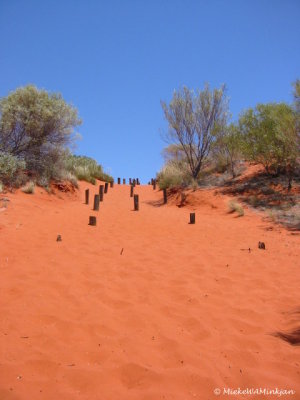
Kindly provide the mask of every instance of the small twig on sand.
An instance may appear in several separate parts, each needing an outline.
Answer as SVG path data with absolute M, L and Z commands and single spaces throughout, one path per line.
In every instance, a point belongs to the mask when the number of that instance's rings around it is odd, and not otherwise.
M 123 254 L 123 250 L 124 250 L 122 247 L 120 254 L 121 256 Z

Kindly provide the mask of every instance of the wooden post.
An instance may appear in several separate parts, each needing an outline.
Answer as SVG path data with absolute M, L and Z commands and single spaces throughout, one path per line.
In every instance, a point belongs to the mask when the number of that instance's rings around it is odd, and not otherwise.
M 131 186 L 132 182 L 132 178 L 129 178 L 129 183 Z
M 105 182 L 104 193 L 107 193 L 108 191 L 108 182 Z
M 85 204 L 89 204 L 89 189 L 86 189 L 85 192 Z
M 154 183 L 154 179 L 152 177 L 151 179 L 151 185 L 155 184 Z
M 126 180 L 127 179 L 123 178 L 123 184 L 126 184 Z
M 138 178 L 137 179 L 137 185 L 140 185 L 140 182 Z
M 134 210 L 137 211 L 139 210 L 139 195 L 135 194 L 134 197 Z
M 130 197 L 133 197 L 134 190 L 134 186 L 132 184 L 130 187 Z
M 120 184 L 121 179 L 119 177 L 118 180 L 118 184 Z
M 89 219 L 89 225 L 94 226 L 96 226 L 96 217 L 94 216 L 90 216 Z
M 132 184 L 135 188 L 136 182 L 136 180 L 134 178 Z
M 190 213 L 190 224 L 195 224 L 195 213 Z
M 153 183 L 153 190 L 156 190 L 156 180 L 154 180 Z
M 110 183 L 110 187 L 113 188 L 114 184 L 114 181 L 111 181 Z
M 100 201 L 101 203 L 103 201 L 104 187 L 104 185 L 100 185 L 99 189 Z
M 96 211 L 100 210 L 99 209 L 99 204 L 100 196 L 96 194 L 95 196 L 94 194 L 94 208 L 92 208 Z
M 163 189 L 163 194 L 164 204 L 168 203 L 167 202 L 167 189 L 165 189 L 167 188 Z

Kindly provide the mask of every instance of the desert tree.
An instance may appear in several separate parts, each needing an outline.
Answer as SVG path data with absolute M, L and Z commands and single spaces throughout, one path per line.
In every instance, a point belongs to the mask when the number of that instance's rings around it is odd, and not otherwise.
M 250 160 L 260 163 L 264 166 L 267 173 L 274 174 L 287 173 L 289 177 L 289 188 L 290 186 L 293 173 L 299 154 L 299 149 L 297 145 L 297 131 L 296 116 L 294 110 L 290 105 L 283 103 L 269 103 L 267 104 L 259 104 L 253 109 L 251 108 L 242 113 L 239 119 L 239 129 L 241 136 L 244 155 Z
M 196 180 L 211 150 L 212 145 L 217 135 L 226 125 L 228 114 L 228 100 L 225 94 L 225 86 L 222 86 L 218 89 L 211 90 L 207 83 L 203 90 L 194 91 L 186 87 L 174 92 L 172 100 L 169 104 L 161 100 L 161 104 L 168 124 L 168 131 L 165 137 L 169 143 L 179 146 L 183 151 L 190 170 L 191 175 Z
M 212 153 L 215 160 L 221 159 L 225 165 L 225 168 L 230 170 L 233 179 L 236 177 L 236 165 L 238 161 L 241 157 L 241 136 L 238 127 L 233 123 L 226 126 L 218 136 L 214 144 Z
M 62 149 L 72 141 L 74 130 L 81 122 L 77 114 L 77 110 L 71 105 L 66 103 L 60 94 L 54 93 L 48 93 L 47 91 L 37 89 L 34 85 L 30 85 L 19 88 L 7 96 L 0 99 L 0 151 L 5 152 L 26 160 L 39 160 L 41 163 L 49 153 Z

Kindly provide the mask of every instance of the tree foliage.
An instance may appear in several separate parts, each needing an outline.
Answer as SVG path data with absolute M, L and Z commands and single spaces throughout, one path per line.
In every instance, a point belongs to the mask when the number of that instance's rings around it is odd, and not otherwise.
M 226 169 L 230 169 L 231 174 L 233 178 L 236 176 L 236 165 L 241 156 L 241 148 L 242 144 L 241 137 L 238 127 L 233 124 L 231 124 L 226 127 L 218 137 L 214 145 L 213 150 L 213 157 L 215 160 L 220 159 L 224 160 Z
M 174 91 L 172 101 L 168 104 L 162 101 L 161 103 L 164 113 L 169 125 L 167 138 L 170 143 L 180 146 L 184 153 L 193 178 L 197 178 L 202 167 L 210 152 L 212 144 L 217 134 L 225 127 L 228 114 L 228 102 L 225 93 L 225 87 L 223 86 L 219 89 L 211 90 L 208 83 L 203 90 L 194 91 L 186 87 L 178 91 Z
M 74 128 L 82 122 L 78 117 L 76 109 L 64 101 L 61 95 L 56 93 L 50 94 L 44 90 L 39 90 L 35 86 L 30 85 L 19 88 L 5 97 L 0 99 L 0 150 L 25 159 L 32 157 L 42 159 L 44 151 L 48 152 L 50 149 L 64 146 L 70 143 Z
M 284 103 L 270 103 L 268 104 L 258 104 L 254 109 L 250 108 L 241 115 L 239 121 L 239 129 L 242 140 L 243 152 L 247 158 L 263 165 L 268 173 L 279 173 L 293 167 L 297 159 L 298 154 L 297 143 L 296 120 L 294 111 L 290 106 Z

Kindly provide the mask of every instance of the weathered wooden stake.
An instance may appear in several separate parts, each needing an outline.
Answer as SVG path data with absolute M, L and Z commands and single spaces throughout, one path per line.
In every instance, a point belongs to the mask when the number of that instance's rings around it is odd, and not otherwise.
M 100 185 L 99 189 L 100 201 L 101 203 L 103 201 L 104 187 L 104 185 Z
M 136 184 L 136 180 L 134 178 L 132 184 L 135 188 Z
M 89 189 L 86 189 L 85 192 L 85 204 L 89 204 Z
M 104 193 L 107 193 L 108 191 L 108 182 L 105 182 Z
M 100 196 L 96 194 L 95 196 L 94 194 L 94 208 L 92 208 L 96 211 L 100 210 L 99 209 L 99 202 Z
M 120 184 L 121 180 L 121 178 L 118 178 L 118 184 Z
M 114 181 L 111 181 L 110 183 L 110 187 L 113 188 L 114 184 Z
M 167 188 L 163 189 L 163 194 L 164 204 L 168 203 L 167 202 L 167 189 L 165 189 Z
M 130 187 L 130 197 L 133 197 L 134 190 L 134 186 L 132 184 Z
M 154 180 L 153 183 L 153 190 L 156 190 L 156 180 Z
M 138 178 L 137 179 L 137 185 L 140 185 L 140 182 Z
M 139 195 L 135 194 L 134 197 L 134 210 L 137 211 L 139 210 Z
M 126 180 L 127 179 L 123 178 L 123 184 L 126 184 Z
M 190 213 L 190 224 L 195 224 L 195 213 Z
M 90 216 L 89 219 L 89 225 L 94 226 L 96 226 L 96 217 L 94 216 Z
M 151 177 L 151 185 L 153 185 L 154 181 L 153 177 L 152 179 Z
M 129 178 L 129 183 L 131 186 L 132 182 L 132 178 Z

